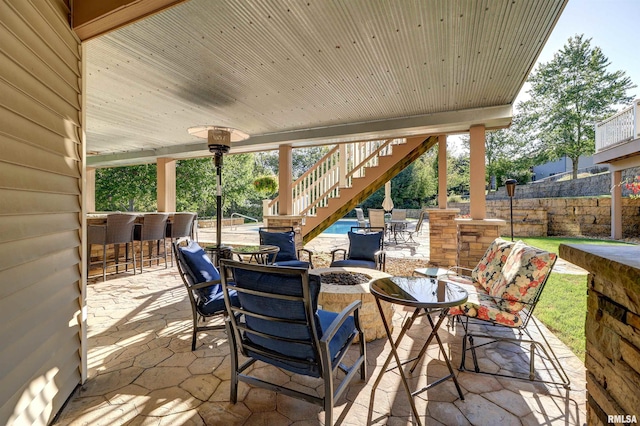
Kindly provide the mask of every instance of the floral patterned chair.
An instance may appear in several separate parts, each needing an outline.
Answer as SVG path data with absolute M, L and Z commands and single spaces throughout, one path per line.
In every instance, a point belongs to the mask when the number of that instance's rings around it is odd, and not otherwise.
M 498 238 L 494 240 L 479 263 L 471 272 L 469 277 L 458 275 L 447 275 L 445 279 L 454 281 L 469 292 L 468 301 L 464 304 L 450 309 L 449 314 L 459 319 L 464 329 L 463 348 L 460 370 L 463 370 L 562 385 L 569 389 L 569 379 L 532 314 L 557 258 L 556 254 L 543 251 L 519 241 L 515 243 Z M 529 365 L 524 375 L 519 370 L 510 374 L 503 373 L 501 368 L 496 372 L 481 371 L 476 350 L 494 342 L 506 342 L 522 346 L 529 351 Z M 560 381 L 542 379 L 536 375 L 535 362 L 537 356 L 550 365 L 560 377 Z M 471 352 L 473 368 L 469 369 L 466 365 L 467 350 Z M 532 334 L 528 328 L 530 321 L 537 327 L 539 333 Z M 515 333 L 505 333 L 506 328 L 511 329 Z M 505 345 L 497 345 L 499 350 Z

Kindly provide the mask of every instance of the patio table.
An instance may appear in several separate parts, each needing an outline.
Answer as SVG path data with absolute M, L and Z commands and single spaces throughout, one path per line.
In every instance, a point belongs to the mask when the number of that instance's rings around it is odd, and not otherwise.
M 276 256 L 280 249 L 278 246 L 272 245 L 253 245 L 249 246 L 234 246 L 231 250 L 232 254 L 236 255 L 240 261 L 254 262 L 261 264 L 272 264 L 275 260 Z
M 416 422 L 421 424 L 413 397 L 451 378 L 454 382 L 460 398 L 465 400 L 446 351 L 438 334 L 438 330 L 446 317 L 450 308 L 465 303 L 468 297 L 467 291 L 455 284 L 447 281 L 426 277 L 391 277 L 372 280 L 370 290 L 374 297 L 383 321 L 387 337 L 391 345 L 391 352 L 388 356 L 372 388 L 371 399 L 373 405 L 375 392 L 383 376 L 386 372 L 397 368 L 410 403 Z M 449 370 L 449 374 L 413 392 L 410 390 L 405 373 L 402 367 L 408 363 L 413 362 L 410 372 L 414 370 L 424 355 L 428 346 L 435 337 L 441 353 Z M 415 322 L 418 317 L 424 315 L 428 320 L 431 330 L 419 354 L 415 357 L 401 362 L 397 349 L 402 339 Z M 395 342 L 392 336 L 390 327 L 383 313 L 381 301 L 402 305 L 414 308 L 413 314 L 403 322 L 403 326 Z M 431 314 L 439 311 L 439 317 L 436 323 L 431 319 Z M 396 366 L 387 370 L 392 358 L 395 358 Z

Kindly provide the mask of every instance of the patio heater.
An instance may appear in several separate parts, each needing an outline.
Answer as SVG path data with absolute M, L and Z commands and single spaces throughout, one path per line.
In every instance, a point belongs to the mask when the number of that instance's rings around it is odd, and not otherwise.
M 246 139 L 250 136 L 235 129 L 225 127 L 210 125 L 189 128 L 188 132 L 192 135 L 200 138 L 207 139 L 207 145 L 209 150 L 213 155 L 213 164 L 216 170 L 216 246 L 213 250 L 213 260 L 214 265 L 219 266 L 219 259 L 231 258 L 231 248 L 227 246 L 223 246 L 221 242 L 222 224 L 222 196 L 221 175 L 223 164 L 223 154 L 228 153 L 231 147 L 231 142 L 241 141 Z
M 514 241 L 514 237 L 513 212 L 513 198 L 515 194 L 515 189 L 518 182 L 514 179 L 507 179 L 505 183 L 507 194 L 510 199 L 510 212 L 511 234 L 511 241 Z

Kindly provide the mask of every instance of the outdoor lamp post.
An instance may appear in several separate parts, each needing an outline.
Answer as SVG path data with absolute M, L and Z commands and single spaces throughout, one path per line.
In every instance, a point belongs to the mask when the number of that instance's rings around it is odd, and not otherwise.
M 209 150 L 213 155 L 213 163 L 216 170 L 216 246 L 214 250 L 213 263 L 219 267 L 219 260 L 223 258 L 230 258 L 230 247 L 222 246 L 221 240 L 222 228 L 222 194 L 221 175 L 223 163 L 223 154 L 228 153 L 231 147 L 231 142 L 242 141 L 250 136 L 235 129 L 224 127 L 208 125 L 189 128 L 188 131 L 190 134 L 200 138 L 207 139 L 207 145 Z
M 514 179 L 507 179 L 505 183 L 507 194 L 510 198 L 510 212 L 511 234 L 511 241 L 515 240 L 514 239 L 513 212 L 513 198 L 515 194 L 515 189 L 518 182 Z

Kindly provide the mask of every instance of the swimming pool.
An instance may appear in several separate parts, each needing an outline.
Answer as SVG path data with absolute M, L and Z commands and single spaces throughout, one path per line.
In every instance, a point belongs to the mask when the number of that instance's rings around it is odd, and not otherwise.
M 340 219 L 334 223 L 325 230 L 323 231 L 321 235 L 328 234 L 345 234 L 350 231 L 352 227 L 358 227 L 357 220 L 353 219 Z
M 336 222 L 323 231 L 320 235 L 333 234 L 346 234 L 350 231 L 352 227 L 358 227 L 357 220 L 353 219 L 341 219 Z M 247 231 L 258 231 L 258 227 L 253 228 L 248 228 Z

